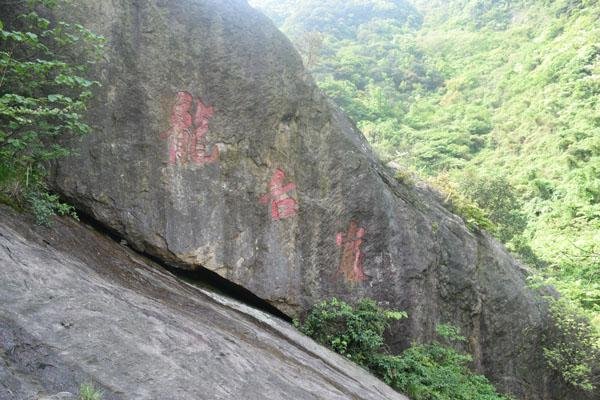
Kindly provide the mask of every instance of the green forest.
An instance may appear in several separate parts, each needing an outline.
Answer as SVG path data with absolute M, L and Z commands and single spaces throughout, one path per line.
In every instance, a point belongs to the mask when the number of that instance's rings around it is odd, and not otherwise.
M 300 1 L 254 0 L 253 5 L 266 12 L 294 43 L 323 91 L 350 115 L 384 161 L 397 169 L 399 180 L 426 180 L 453 199 L 454 208 L 467 222 L 487 229 L 536 272 L 531 285 L 550 283 L 600 326 L 600 3 L 594 0 L 457 0 Z

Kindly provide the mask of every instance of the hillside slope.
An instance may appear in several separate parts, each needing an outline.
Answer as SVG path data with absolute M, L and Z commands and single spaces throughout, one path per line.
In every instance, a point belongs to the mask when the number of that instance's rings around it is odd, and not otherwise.
M 433 163 L 432 174 L 446 167 L 445 162 L 454 162 L 483 176 L 497 174 L 506 177 L 522 200 L 528 225 L 521 238 L 532 248 L 542 265 L 546 264 L 553 282 L 588 309 L 600 312 L 600 7 L 597 2 L 510 2 L 503 9 L 496 7 L 471 18 L 471 27 L 465 29 L 460 20 L 438 25 L 440 5 L 423 2 L 422 11 L 430 17 L 418 38 L 423 48 L 446 78 L 445 87 L 422 102 L 416 102 L 414 107 L 425 106 L 428 110 L 422 117 L 428 126 L 416 135 L 425 141 L 432 128 L 438 130 L 458 126 L 468 107 L 478 107 L 486 132 L 476 133 L 483 143 L 478 150 L 458 157 L 445 157 L 436 153 L 434 161 L 416 154 L 417 164 Z
M 256 0 L 252 3 L 271 15 L 298 45 L 323 90 L 350 114 L 383 158 L 418 174 L 431 177 L 443 187 L 470 197 L 486 212 L 493 225 L 486 225 L 527 262 L 538 267 L 546 279 L 587 310 L 600 328 L 600 6 L 597 1 L 491 1 L 469 0 L 437 1 L 386 1 L 370 3 L 396 10 L 402 16 L 366 11 L 359 19 L 329 18 L 331 12 L 304 13 L 302 22 L 297 17 L 300 11 L 316 7 L 312 1 L 280 2 L 277 8 L 270 1 Z M 352 15 L 361 13 L 362 1 L 353 1 L 344 9 Z M 321 3 L 320 9 L 343 10 L 334 0 Z

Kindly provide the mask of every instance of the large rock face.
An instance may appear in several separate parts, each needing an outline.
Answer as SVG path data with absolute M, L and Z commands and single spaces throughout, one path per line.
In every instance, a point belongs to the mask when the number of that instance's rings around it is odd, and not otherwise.
M 362 369 L 299 334 L 287 323 L 206 290 L 181 282 L 143 258 L 92 230 L 72 221 L 58 221 L 51 230 L 33 226 L 26 220 L 0 207 L 0 400 L 32 400 L 63 392 L 77 393 L 80 383 L 92 382 L 104 392 L 103 400 L 124 399 L 148 400 L 233 399 L 263 400 L 338 399 L 407 400 Z M 60 394 L 50 399 L 73 399 L 77 397 Z
M 453 323 L 462 329 L 479 370 L 486 373 L 502 389 L 528 399 L 559 398 L 557 383 L 544 367 L 539 340 L 547 318 L 543 303 L 526 287 L 524 271 L 501 246 L 485 234 L 469 232 L 460 218 L 449 213 L 428 190 L 396 182 L 375 158 L 364 139 L 349 120 L 322 96 L 302 67 L 299 57 L 285 37 L 265 18 L 241 0 L 179 0 L 99 1 L 80 0 L 64 13 L 109 38 L 105 61 L 98 66 L 97 75 L 102 84 L 88 118 L 96 131 L 78 145 L 80 156 L 59 164 L 55 176 L 56 187 L 82 210 L 126 238 L 136 248 L 185 269 L 207 268 L 243 286 L 290 315 L 300 314 L 317 301 L 335 296 L 351 301 L 368 296 L 392 307 L 408 311 L 410 323 L 396 327 L 389 344 L 400 350 L 412 340 L 431 339 L 437 323 Z

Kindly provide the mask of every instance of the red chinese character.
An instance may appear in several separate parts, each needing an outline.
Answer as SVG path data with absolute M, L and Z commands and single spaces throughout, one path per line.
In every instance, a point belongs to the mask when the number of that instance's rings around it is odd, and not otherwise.
M 190 129 L 192 126 L 192 116 L 190 113 L 193 103 L 193 97 L 189 92 L 177 92 L 176 101 L 173 107 L 170 120 L 171 126 L 169 130 L 161 134 L 161 138 L 165 139 L 169 139 L 169 164 L 186 163 L 188 158 L 188 151 L 190 136 Z
M 194 97 L 188 92 L 183 91 L 177 93 L 176 101 L 173 107 L 170 119 L 171 126 L 169 130 L 161 134 L 161 138 L 169 140 L 169 164 L 184 164 L 190 161 L 196 164 L 204 164 L 213 162 L 219 160 L 219 150 L 217 146 L 213 146 L 212 151 L 208 153 L 207 148 L 206 135 L 209 129 L 209 119 L 213 116 L 214 112 L 213 107 L 206 106 L 201 100 L 197 99 L 193 118 L 191 113 L 194 105 Z
M 208 155 L 205 136 L 209 129 L 209 119 L 213 117 L 214 111 L 213 107 L 206 106 L 202 101 L 198 100 L 194 120 L 195 130 L 191 140 L 191 144 L 190 148 L 192 161 L 197 164 L 202 164 L 214 162 L 219 159 L 219 149 L 217 146 L 213 146 L 212 151 Z
M 278 220 L 287 218 L 296 215 L 298 209 L 298 205 L 296 200 L 288 195 L 288 193 L 296 188 L 295 183 L 289 183 L 284 186 L 285 174 L 283 170 L 277 169 L 274 173 L 269 183 L 269 192 L 261 197 L 259 201 L 263 204 L 267 204 L 270 200 L 271 204 L 271 215 L 273 220 Z
M 340 264 L 336 275 L 342 273 L 348 281 L 355 282 L 360 282 L 366 279 L 363 268 L 364 253 L 362 252 L 361 248 L 366 232 L 364 228 L 359 228 L 356 222 L 352 221 L 351 220 L 347 233 L 339 232 L 336 236 L 336 245 L 342 248 Z

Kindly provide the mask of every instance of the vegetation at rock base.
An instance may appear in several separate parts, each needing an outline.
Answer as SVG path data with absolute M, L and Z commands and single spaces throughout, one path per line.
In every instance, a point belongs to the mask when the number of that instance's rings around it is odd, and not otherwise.
M 598 362 L 600 358 L 600 345 L 597 341 L 596 333 L 586 317 L 576 305 L 567 299 L 550 299 L 553 326 L 548 331 L 545 338 L 546 346 L 543 351 L 546 359 L 551 367 L 561 375 L 565 381 L 584 390 L 591 391 L 600 383 L 600 366 Z
M 252 0 L 253 4 L 267 13 L 295 43 L 322 90 L 350 114 L 383 160 L 401 167 L 400 177 L 415 173 L 441 191 L 447 207 L 462 217 L 471 229 L 487 229 L 537 272 L 535 279 L 558 289 L 574 314 L 592 320 L 591 338 L 582 341 L 596 347 L 600 342 L 600 78 L 600 3 L 593 0 L 410 0 L 296 1 Z M 590 369 L 568 364 L 560 352 L 546 351 L 548 364 L 560 370 L 564 378 L 578 387 L 591 387 L 572 377 Z M 563 328 L 560 316 L 555 322 Z
M 88 134 L 91 129 L 84 121 L 83 117 L 94 86 L 99 83 L 86 78 L 86 67 L 101 54 L 104 39 L 78 24 L 49 20 L 43 16 L 51 9 L 58 6 L 59 0 L 30 0 L 23 3 L 24 12 L 10 22 L 10 27 L 5 27 L 6 21 L 0 21 L 0 201 L 32 211 L 40 224 L 48 224 L 52 215 L 58 214 L 75 216 L 73 208 L 61 202 L 57 196 L 49 192 L 45 181 L 49 164 L 53 160 L 70 155 L 72 151 L 63 143 L 66 138 Z
M 380 309 L 375 302 L 369 299 L 365 299 L 353 307 L 346 303 L 333 298 L 329 301 L 325 301 L 315 305 L 302 324 L 296 321 L 297 325 L 303 333 L 324 344 L 362 366 L 368 366 L 374 354 L 384 346 L 383 335 L 389 325 L 390 321 L 399 320 L 408 316 L 403 312 Z
M 373 300 L 364 299 L 353 306 L 334 298 L 317 304 L 311 311 L 303 322 L 298 321 L 294 322 L 300 330 L 317 341 L 369 370 L 395 389 L 408 395 L 414 400 L 505 400 L 509 398 L 499 395 L 485 377 L 472 373 L 468 367 L 471 357 L 437 341 L 427 344 L 414 344 L 398 356 L 387 353 L 384 344 L 384 333 L 392 321 L 397 321 L 407 317 L 405 312 L 381 309 Z M 456 328 L 449 325 L 441 325 L 436 329 L 440 339 L 450 342 L 465 341 Z

